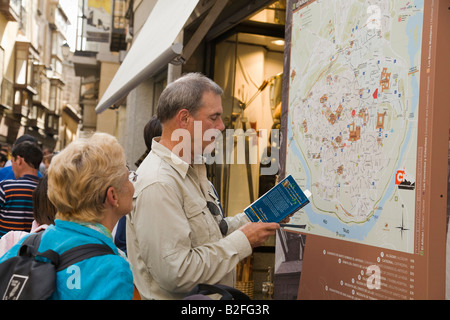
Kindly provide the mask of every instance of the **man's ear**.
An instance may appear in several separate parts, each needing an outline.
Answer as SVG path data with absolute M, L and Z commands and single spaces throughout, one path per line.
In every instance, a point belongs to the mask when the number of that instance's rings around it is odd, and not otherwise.
M 20 156 L 18 156 L 14 157 L 14 158 L 17 165 L 22 165 L 24 161 L 24 158 Z
M 190 115 L 189 111 L 186 109 L 183 109 L 179 110 L 175 118 L 176 118 L 178 126 L 178 128 L 187 128 Z

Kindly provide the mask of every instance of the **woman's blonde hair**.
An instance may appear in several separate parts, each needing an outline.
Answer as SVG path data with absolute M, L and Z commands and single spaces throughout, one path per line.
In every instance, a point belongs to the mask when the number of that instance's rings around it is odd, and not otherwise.
M 95 133 L 89 138 L 80 138 L 71 143 L 62 151 L 53 158 L 48 170 L 48 197 L 55 206 L 58 212 L 57 217 L 65 220 L 91 222 L 97 223 L 101 221 L 103 216 L 104 200 L 108 188 L 113 187 L 120 190 L 124 182 L 124 178 L 126 161 L 123 149 L 115 137 L 105 133 Z

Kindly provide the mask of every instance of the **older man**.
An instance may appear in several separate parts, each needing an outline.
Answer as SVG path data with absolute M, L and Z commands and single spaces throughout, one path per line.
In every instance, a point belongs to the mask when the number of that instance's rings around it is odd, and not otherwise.
M 243 259 L 252 253 L 252 248 L 260 245 L 280 227 L 276 223 L 250 223 L 243 212 L 231 218 L 223 218 L 218 199 L 207 177 L 205 164 L 201 162 L 203 150 L 214 140 L 214 134 L 225 129 L 221 118 L 222 110 L 221 95 L 223 90 L 209 78 L 197 73 L 191 73 L 168 85 L 161 95 L 157 109 L 157 115 L 163 127 L 162 136 L 154 139 L 151 152 L 139 167 L 134 197 L 135 209 L 128 217 L 127 226 L 127 247 L 129 259 L 132 265 L 135 284 L 143 299 L 180 299 L 198 283 L 222 284 L 233 286 L 235 281 L 235 266 Z

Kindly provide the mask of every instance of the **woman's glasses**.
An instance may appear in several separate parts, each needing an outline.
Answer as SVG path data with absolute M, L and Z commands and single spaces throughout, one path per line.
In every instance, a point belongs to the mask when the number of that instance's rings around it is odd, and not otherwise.
M 128 165 L 126 165 L 126 167 L 129 173 L 128 178 L 131 182 L 136 182 L 138 176 L 136 172 L 132 170 L 131 171 Z
M 129 170 L 129 172 L 128 179 L 132 182 L 136 182 L 138 176 L 136 172 L 131 170 Z

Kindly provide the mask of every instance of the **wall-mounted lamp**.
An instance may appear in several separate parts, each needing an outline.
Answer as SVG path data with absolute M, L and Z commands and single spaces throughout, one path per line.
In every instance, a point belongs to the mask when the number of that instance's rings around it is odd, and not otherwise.
M 65 43 L 61 46 L 62 54 L 65 60 L 66 59 L 69 57 L 70 51 L 70 47 L 68 43 L 67 42 L 63 42 Z

